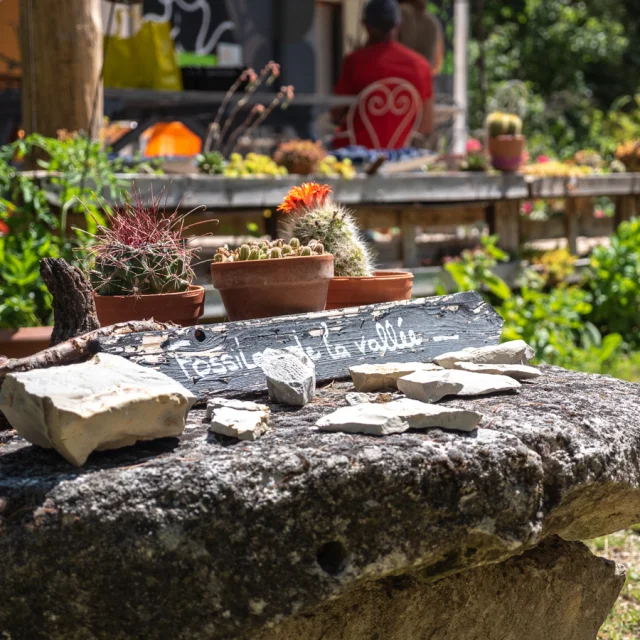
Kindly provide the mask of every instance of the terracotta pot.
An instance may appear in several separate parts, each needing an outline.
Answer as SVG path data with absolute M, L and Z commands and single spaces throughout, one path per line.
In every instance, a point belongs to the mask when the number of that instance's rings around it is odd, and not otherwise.
M 134 296 L 104 296 L 93 293 L 98 317 L 101 326 L 107 326 L 121 322 L 136 320 L 154 319 L 159 322 L 173 322 L 182 326 L 191 326 L 196 324 L 204 312 L 204 287 L 191 285 L 188 291 L 177 293 Z
M 333 256 L 329 254 L 311 256 L 211 264 L 211 273 L 214 287 L 219 291 L 229 319 L 232 321 L 320 311 L 324 310 L 330 280 L 333 276 Z
M 4 356 L 10 358 L 18 358 L 27 357 L 48 348 L 52 331 L 52 327 L 34 327 L 30 328 L 23 328 L 15 330 L 0 330 L 0 356 Z
M 332 279 L 329 288 L 326 309 L 328 310 L 386 302 L 406 300 L 411 298 L 412 286 L 414 277 L 412 273 L 399 271 L 376 271 L 372 277 L 337 277 Z
M 526 138 L 521 135 L 512 136 L 504 135 L 488 139 L 488 149 L 493 167 L 498 170 L 505 172 L 517 172 L 523 164 L 523 156 L 525 148 Z

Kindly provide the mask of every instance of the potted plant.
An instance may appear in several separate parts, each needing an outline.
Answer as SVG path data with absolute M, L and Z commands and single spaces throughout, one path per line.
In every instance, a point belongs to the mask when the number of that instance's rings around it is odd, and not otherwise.
M 526 140 L 522 133 L 522 120 L 517 115 L 499 112 L 493 112 L 487 118 L 488 149 L 492 164 L 495 169 L 505 172 L 517 172 L 522 166 Z
M 277 164 L 286 168 L 289 173 L 294 174 L 307 174 L 316 173 L 322 160 L 327 156 L 327 152 L 323 147 L 320 141 L 314 142 L 310 140 L 291 140 L 280 144 L 274 155 L 274 159 Z
M 634 140 L 618 145 L 615 154 L 616 160 L 622 163 L 628 172 L 636 172 L 640 171 L 640 140 Z
M 233 321 L 319 311 L 325 308 L 329 283 L 333 275 L 333 256 L 325 252 L 323 244 L 312 239 L 305 247 L 297 238 L 293 238 L 286 244 L 283 239 L 270 242 L 255 240 L 232 251 L 226 246 L 218 250 L 211 265 L 211 273 L 214 287 L 219 291 L 229 319 Z
M 110 226 L 99 225 L 93 244 L 88 250 L 87 272 L 93 288 L 98 319 L 103 326 L 131 320 L 154 319 L 161 322 L 172 322 L 185 326 L 195 325 L 204 310 L 204 287 L 193 285 L 195 275 L 191 263 L 195 250 L 187 246 L 182 236 L 184 219 L 175 212 L 167 215 L 161 204 L 161 197 L 146 204 L 137 192 L 133 199 L 106 212 Z
M 400 271 L 375 271 L 370 251 L 362 239 L 354 217 L 342 206 L 331 199 L 329 186 L 310 183 L 291 189 L 278 210 L 291 215 L 287 223 L 288 235 L 306 242 L 314 238 L 322 238 L 325 250 L 333 254 L 335 276 L 330 282 L 326 308 L 332 309 L 409 299 L 411 295 L 413 274 Z

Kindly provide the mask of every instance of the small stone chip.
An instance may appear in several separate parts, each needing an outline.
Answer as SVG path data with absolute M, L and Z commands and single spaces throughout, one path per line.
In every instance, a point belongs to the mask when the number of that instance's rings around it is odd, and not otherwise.
M 361 392 L 371 392 L 378 391 L 382 389 L 396 389 L 399 378 L 417 371 L 432 371 L 441 369 L 442 368 L 431 363 L 420 363 L 416 362 L 408 363 L 397 363 L 392 362 L 381 364 L 367 364 L 354 366 L 349 369 L 356 391 Z
M 267 411 L 245 410 L 228 407 L 220 407 L 212 409 L 211 424 L 208 430 L 214 433 L 236 438 L 240 440 L 255 440 L 264 434 L 267 429 Z
M 525 380 L 534 379 L 540 377 L 543 373 L 538 369 L 532 366 L 522 365 L 478 364 L 466 362 L 455 362 L 453 369 L 477 373 L 481 373 L 495 375 L 504 375 L 517 380 Z
M 498 345 L 476 348 L 470 348 L 455 352 L 445 353 L 433 359 L 435 363 L 446 369 L 452 369 L 456 362 L 468 362 L 478 364 L 483 364 L 526 365 L 535 355 L 535 351 L 527 343 L 522 340 L 515 340 Z
M 216 397 L 208 400 L 207 403 L 206 419 L 210 420 L 215 410 L 223 407 L 247 411 L 268 411 L 268 406 L 249 401 L 245 401 L 236 399 L 229 399 L 221 397 Z
M 497 392 L 512 391 L 521 388 L 520 383 L 508 376 L 483 374 L 457 370 L 447 370 L 434 372 L 418 372 L 402 378 L 398 382 L 399 389 L 409 398 L 420 401 L 430 403 L 436 402 L 446 396 L 473 396 L 484 395 Z
M 432 405 L 405 398 L 386 403 L 364 403 L 353 406 L 342 407 L 317 421 L 316 426 L 324 431 L 354 433 L 381 436 L 404 432 L 410 429 L 438 428 L 471 431 L 475 429 L 482 415 L 468 410 Z

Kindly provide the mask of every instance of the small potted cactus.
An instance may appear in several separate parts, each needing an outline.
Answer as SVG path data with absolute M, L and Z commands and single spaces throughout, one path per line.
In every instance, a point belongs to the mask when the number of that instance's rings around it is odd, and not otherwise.
M 274 159 L 277 164 L 286 168 L 290 174 L 300 174 L 305 175 L 314 173 L 318 170 L 320 163 L 328 154 L 320 141 L 314 142 L 310 140 L 291 140 L 280 144 L 274 155 Z
M 214 287 L 219 291 L 227 313 L 228 319 L 232 321 L 320 311 L 325 308 L 329 283 L 333 275 L 333 256 L 325 251 L 323 244 L 312 238 L 305 246 L 297 238 L 291 238 L 288 243 L 280 239 L 272 242 L 255 240 L 232 251 L 226 245 L 218 250 L 211 265 L 211 273 Z
M 311 183 L 292 188 L 278 209 L 290 217 L 285 222 L 288 234 L 306 242 L 313 238 L 321 238 L 325 249 L 333 254 L 335 276 L 330 283 L 326 309 L 333 309 L 407 299 L 411 298 L 413 274 L 402 271 L 375 271 L 370 251 L 362 239 L 357 225 L 352 215 L 341 205 L 332 200 L 330 186 Z
M 109 222 L 108 226 L 99 225 L 93 243 L 88 250 L 87 272 L 93 288 L 97 314 L 102 327 L 131 320 L 154 319 L 161 322 L 172 322 L 185 326 L 195 325 L 204 310 L 204 287 L 193 285 L 195 275 L 191 263 L 195 250 L 186 246 L 183 236 L 183 218 L 176 212 L 167 215 L 161 203 L 161 196 L 148 204 L 144 203 L 139 193 L 135 193 L 132 199 L 106 212 Z
M 523 161 L 526 139 L 522 134 L 522 120 L 517 115 L 499 112 L 493 112 L 488 116 L 486 121 L 488 141 L 488 149 L 492 164 L 495 169 L 505 172 L 516 172 L 521 168 Z

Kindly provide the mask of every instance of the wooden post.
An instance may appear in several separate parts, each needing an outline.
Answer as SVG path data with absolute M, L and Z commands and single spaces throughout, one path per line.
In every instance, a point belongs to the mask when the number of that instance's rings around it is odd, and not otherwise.
M 617 197 L 615 201 L 615 215 L 614 220 L 616 230 L 621 222 L 629 220 L 637 215 L 638 208 L 637 207 L 637 196 L 629 195 L 623 195 Z
M 401 218 L 401 230 L 402 252 L 403 266 L 406 268 L 413 268 L 419 266 L 417 246 L 417 227 L 412 215 L 409 211 L 405 211 Z
M 94 139 L 98 135 L 103 113 L 103 98 L 100 75 L 103 55 L 102 21 L 100 0 L 20 0 L 20 42 L 23 71 L 22 88 L 22 125 L 27 133 L 37 132 L 54 138 L 59 130 L 81 131 L 89 132 Z M 94 121 L 91 120 L 96 102 Z
M 567 249 L 573 256 L 578 254 L 577 242 L 578 230 L 578 222 L 579 216 L 578 203 L 576 198 L 566 198 L 565 203 L 565 233 L 567 241 Z
M 513 254 L 518 252 L 520 247 L 520 202 L 515 200 L 506 200 L 497 202 L 491 204 L 487 211 L 487 221 L 491 235 L 496 233 L 499 237 L 498 243 L 501 249 Z

